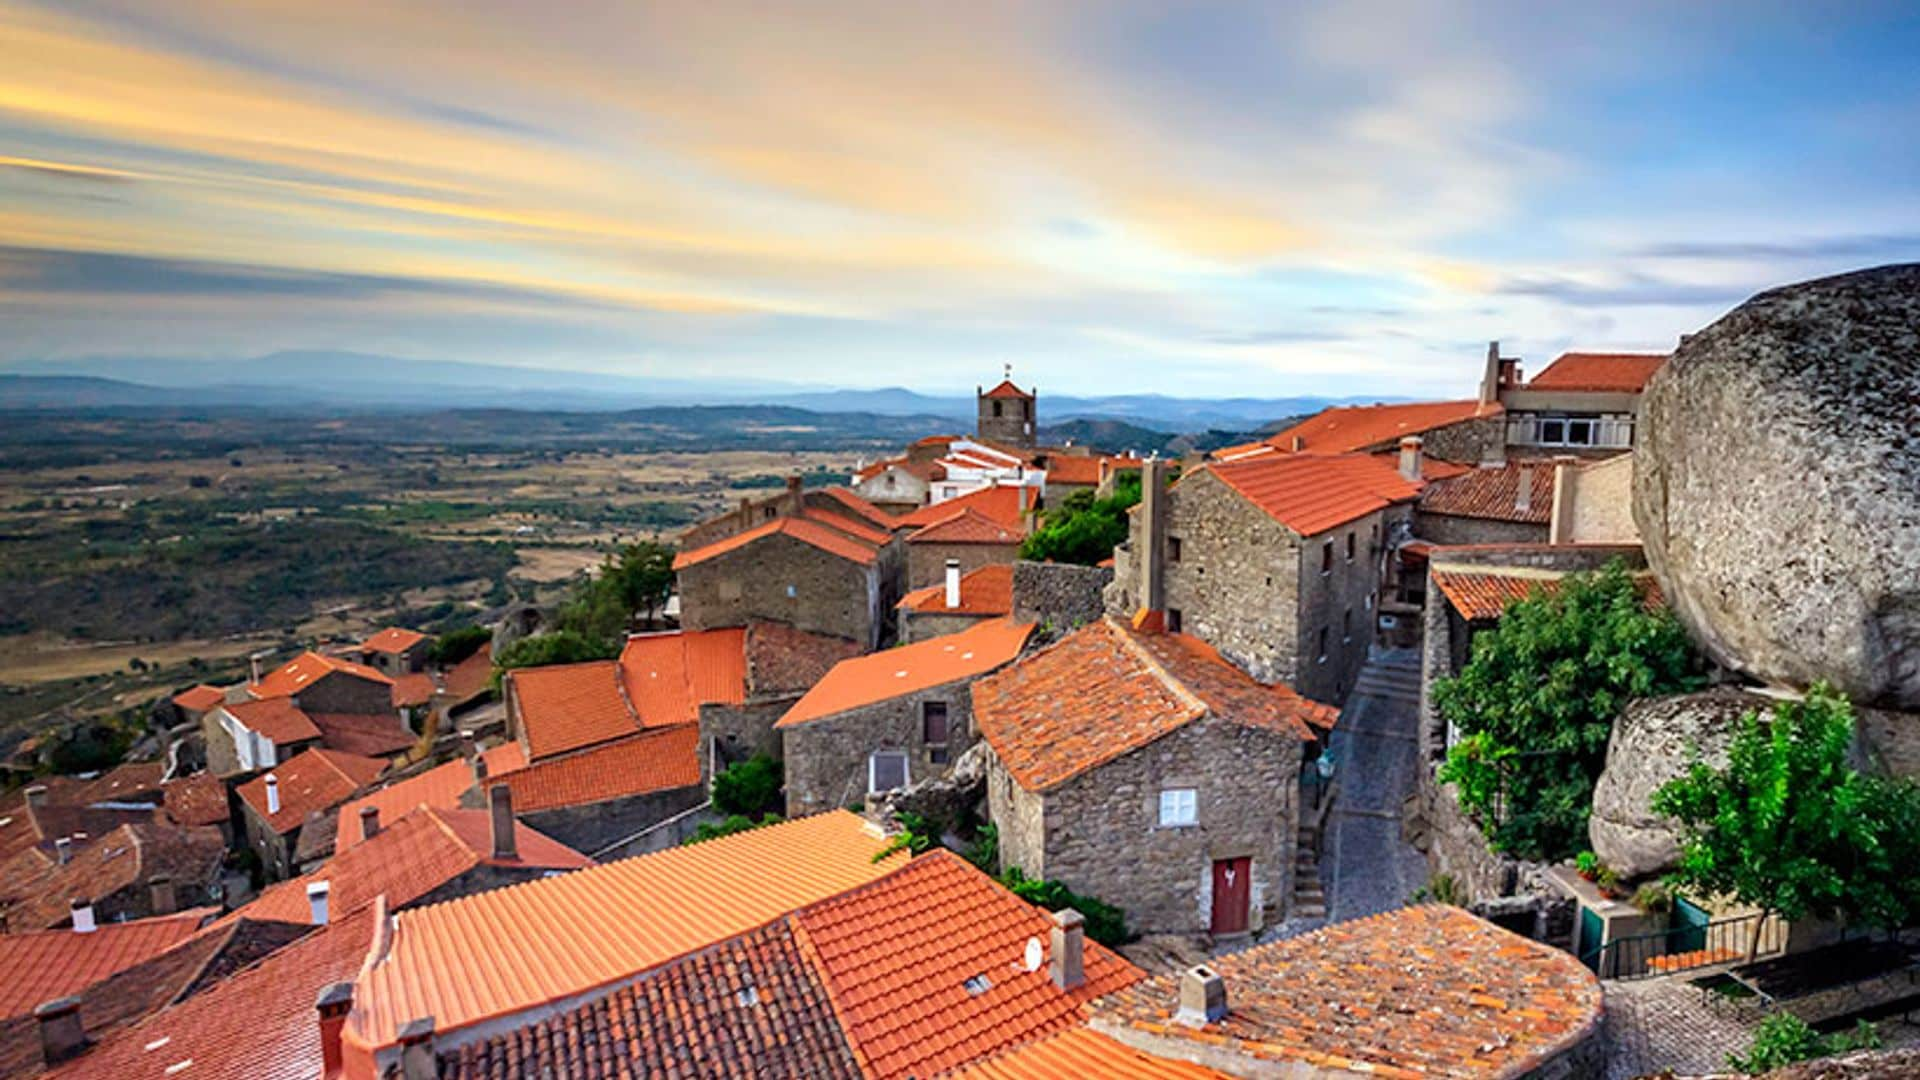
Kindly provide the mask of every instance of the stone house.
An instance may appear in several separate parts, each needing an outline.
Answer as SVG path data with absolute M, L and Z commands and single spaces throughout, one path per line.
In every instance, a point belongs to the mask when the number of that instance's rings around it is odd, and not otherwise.
M 292 876 L 297 865 L 295 854 L 302 829 L 312 820 L 326 816 L 325 828 L 332 828 L 332 811 L 374 783 L 387 768 L 387 761 L 318 748 L 309 749 L 236 788 L 240 804 L 241 833 L 260 860 L 270 881 Z
M 393 679 L 371 667 L 346 659 L 309 651 L 263 675 L 256 656 L 251 679 L 226 690 L 221 707 L 209 707 L 199 722 L 205 740 L 209 770 L 221 775 L 270 766 L 291 756 L 284 748 L 292 744 L 296 751 L 312 742 L 351 753 L 396 754 L 412 744 L 412 737 L 394 706 Z M 249 719 L 265 725 L 264 741 L 254 739 L 264 733 L 248 726 Z
M 1638 402 L 1649 378 L 1665 364 L 1669 354 L 1565 352 L 1530 380 L 1522 381 L 1519 359 L 1499 356 L 1498 341 L 1489 345 L 1480 401 L 1498 403 L 1504 413 L 1505 445 L 1517 452 L 1546 452 L 1604 456 L 1632 449 Z
M 645 835 L 675 817 L 704 803 L 707 797 L 706 774 L 699 748 L 701 727 L 696 723 L 680 723 L 646 730 L 533 762 L 499 776 L 489 776 L 480 782 L 492 799 L 508 793 L 513 813 L 528 826 L 570 848 L 590 854 L 618 846 L 627 855 L 655 848 L 643 842 Z M 666 833 L 666 846 L 679 839 L 678 833 Z
M 942 583 L 909 592 L 896 607 L 899 619 L 898 641 L 905 644 L 966 630 L 984 621 L 1009 615 L 1013 609 L 1014 565 L 988 565 L 963 574 L 958 559 L 949 560 Z
M 1164 611 L 1168 629 L 1198 635 L 1259 680 L 1287 683 L 1313 700 L 1339 703 L 1356 681 L 1375 638 L 1378 602 L 1397 565 L 1396 549 L 1408 538 L 1427 466 L 1417 441 L 1410 438 L 1399 459 L 1369 454 L 1265 453 L 1205 464 L 1166 487 L 1163 462 L 1148 462 L 1142 501 L 1131 513 L 1129 540 L 1116 550 L 1114 582 L 1106 591 L 1106 612 L 1120 618 L 1137 609 Z
M 372 635 L 354 650 L 360 662 L 394 679 L 407 674 L 425 672 L 427 665 L 427 656 L 433 641 L 426 635 L 406 628 L 387 627 Z
M 808 511 L 850 518 L 873 529 L 889 532 L 895 525 L 893 516 L 847 487 L 804 488 L 803 477 L 794 473 L 786 478 L 784 491 L 757 498 L 743 497 L 734 509 L 707 518 L 683 530 L 677 539 L 680 550 L 696 549 L 754 529 L 785 516 L 804 516 Z
M 1435 479 L 1421 492 L 1416 508 L 1413 531 L 1416 536 L 1433 544 L 1450 546 L 1484 544 L 1547 543 L 1555 493 L 1556 462 L 1544 459 L 1511 458 L 1501 463 L 1484 463 L 1458 475 Z
M 1044 501 L 1048 507 L 1058 507 L 1068 497 L 1083 492 L 1103 496 L 1111 493 L 1116 478 L 1123 473 L 1138 473 L 1144 459 L 1132 455 L 1116 456 L 1087 452 L 1083 447 L 1044 451 L 1035 457 L 1035 466 L 1045 472 Z
M 881 510 L 896 515 L 908 513 L 928 503 L 933 482 L 946 478 L 944 468 L 935 461 L 914 461 L 909 456 L 883 460 L 859 466 L 849 479 L 851 490 Z
M 942 773 L 972 745 L 970 683 L 1018 657 L 1033 627 L 1003 618 L 985 621 L 963 631 L 840 662 L 791 707 L 775 725 L 782 737 L 788 817 L 848 806 L 878 792 L 896 789 Z
M 27 875 L 0 883 L 7 897 L 0 916 L 8 932 L 15 933 L 74 925 L 96 925 L 173 913 L 181 909 L 220 904 L 218 884 L 226 847 L 220 831 L 213 828 L 175 826 L 156 820 L 114 826 L 83 845 L 61 842 L 57 856 Z M 18 869 L 9 865 L 10 876 Z
M 1259 442 L 1215 450 L 1214 460 L 1234 460 L 1247 455 L 1271 452 L 1330 455 L 1393 452 L 1405 437 L 1420 437 L 1426 454 L 1449 462 L 1468 463 L 1503 460 L 1505 443 L 1503 408 L 1496 397 L 1490 400 L 1470 399 L 1453 401 L 1330 407 Z
M 203 720 L 207 738 L 209 768 L 218 775 L 269 768 L 321 743 L 321 733 L 310 717 L 295 704 L 292 698 L 282 697 L 222 704 L 209 711 Z
M 989 566 L 1010 566 L 1017 557 L 1025 534 L 1024 527 L 1006 525 L 970 508 L 963 507 L 905 536 L 908 563 L 906 589 L 913 590 L 944 584 L 946 567 L 956 565 L 963 574 Z
M 1110 618 L 1089 625 L 973 686 L 974 724 L 992 751 L 987 770 L 987 806 L 998 833 L 1001 862 L 1124 908 L 1131 928 L 1142 932 L 1246 934 L 1285 917 L 1290 900 L 1298 831 L 1302 761 L 1338 714 L 1281 686 L 1260 683 L 1194 636 L 1159 630 L 1157 613 L 1144 612 L 1137 628 Z
M 200 684 L 174 695 L 171 700 L 182 722 L 198 725 L 207 712 L 226 701 L 226 689 L 205 684 Z

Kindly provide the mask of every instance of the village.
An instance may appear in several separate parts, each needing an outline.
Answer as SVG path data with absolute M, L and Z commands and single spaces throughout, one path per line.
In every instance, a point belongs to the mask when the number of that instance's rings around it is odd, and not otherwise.
M 0 1077 L 614 1077 L 1614 1078 L 1761 1074 L 1797 1059 L 1852 1052 L 1866 1076 L 1920 1075 L 1920 788 L 1920 268 L 1894 266 L 1764 292 L 1660 353 L 1579 350 L 1519 357 L 1490 341 L 1455 399 L 1331 407 L 1244 444 L 1175 456 L 1040 441 L 1046 398 L 1022 368 L 995 364 L 972 430 L 919 439 L 824 486 L 795 477 L 677 535 L 667 603 L 633 609 L 614 657 L 504 666 L 507 650 L 555 633 L 551 611 L 520 604 L 484 632 L 435 637 L 406 626 L 255 658 L 244 680 L 179 688 L 163 706 L 157 756 L 93 774 L 24 776 L 0 810 Z

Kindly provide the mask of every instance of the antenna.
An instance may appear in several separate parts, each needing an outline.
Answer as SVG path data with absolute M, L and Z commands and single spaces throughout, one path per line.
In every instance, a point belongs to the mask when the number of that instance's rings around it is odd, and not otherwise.
M 1011 377 L 1012 367 L 1010 362 L 1004 363 L 1004 377 L 1010 381 Z

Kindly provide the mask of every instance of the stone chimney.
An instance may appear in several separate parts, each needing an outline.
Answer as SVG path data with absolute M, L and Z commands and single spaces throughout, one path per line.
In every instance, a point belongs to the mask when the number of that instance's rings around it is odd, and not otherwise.
M 1165 545 L 1167 508 L 1166 501 L 1165 462 L 1156 456 L 1142 463 L 1142 495 L 1138 510 L 1140 539 L 1135 552 L 1141 575 L 1139 593 L 1141 610 L 1151 613 L 1163 613 L 1165 605 Z
M 1499 341 L 1489 341 L 1478 402 L 1482 405 L 1489 405 L 1498 401 L 1501 375 L 1500 368 Z
M 48 791 L 47 787 L 42 785 L 34 785 L 25 789 L 25 795 L 30 809 L 37 810 L 45 807 Z
M 43 1062 L 48 1068 L 71 1059 L 83 1051 L 88 1043 L 80 1013 L 82 999 L 77 994 L 41 1003 L 32 1011 L 38 1023 Z
M 435 1019 L 429 1016 L 408 1021 L 399 1028 L 397 1036 L 401 1051 L 401 1080 L 436 1080 L 437 1068 L 433 1046 Z
M 324 880 L 310 883 L 305 887 L 310 909 L 310 921 L 313 926 L 327 926 L 329 918 L 330 882 Z
M 150 902 L 151 914 L 155 916 L 173 914 L 178 908 L 177 891 L 170 877 L 166 875 L 156 875 L 149 880 Z
M 804 509 L 803 480 L 800 474 L 796 473 L 789 476 L 786 481 L 787 499 L 786 513 L 791 516 L 799 516 Z
M 1533 470 L 1530 466 L 1522 465 L 1517 468 L 1517 490 L 1515 502 L 1516 511 L 1523 514 L 1531 511 L 1532 501 Z
M 1402 478 L 1412 482 L 1419 482 L 1422 474 L 1422 439 L 1418 436 L 1409 435 L 1401 437 L 1399 444 L 1398 471 Z
M 362 807 L 359 811 L 359 821 L 363 840 L 370 839 L 377 835 L 380 829 L 379 810 L 377 806 L 369 805 Z
M 488 777 L 488 767 L 484 755 L 476 753 L 471 757 L 471 765 L 476 785 L 483 787 Z
M 514 860 L 518 858 L 514 816 L 512 807 L 510 787 L 504 783 L 493 786 L 489 791 L 490 822 L 492 857 L 497 860 Z
M 945 561 L 945 607 L 950 608 L 958 608 L 961 604 L 961 580 L 960 561 L 956 558 L 950 558 Z
M 1050 972 L 1053 983 L 1060 989 L 1071 991 L 1084 983 L 1084 916 L 1075 909 L 1063 909 L 1052 914 L 1053 925 L 1050 931 Z
M 344 1066 L 342 1047 L 342 1035 L 346 1019 L 352 1008 L 354 994 L 352 981 L 332 983 L 322 988 L 316 1000 L 316 1008 L 322 1054 L 323 1078 L 341 1075 Z
M 1225 1019 L 1229 1012 L 1226 985 L 1220 975 L 1204 965 L 1198 965 L 1186 971 L 1180 978 L 1178 1008 L 1174 1018 L 1176 1022 L 1193 1027 L 1202 1027 Z
M 1574 516 L 1578 501 L 1579 471 L 1577 459 L 1571 456 L 1564 456 L 1554 459 L 1549 526 L 1549 543 L 1555 545 L 1574 543 Z
M 262 662 L 266 654 L 262 652 L 257 652 L 249 655 L 250 675 L 250 682 L 257 685 L 262 679 L 263 674 L 262 667 Z
M 1289 442 L 1291 451 L 1297 453 L 1305 450 L 1306 445 L 1306 441 L 1303 435 L 1296 434 L 1291 436 Z
M 75 933 L 93 933 L 96 929 L 95 913 L 90 900 L 77 897 L 70 900 L 70 914 L 72 929 Z
M 269 816 L 280 813 L 281 805 L 278 782 L 275 774 L 269 772 L 264 778 L 264 783 Z
M 66 865 L 72 859 L 72 839 L 66 836 L 56 837 L 54 842 L 57 864 Z

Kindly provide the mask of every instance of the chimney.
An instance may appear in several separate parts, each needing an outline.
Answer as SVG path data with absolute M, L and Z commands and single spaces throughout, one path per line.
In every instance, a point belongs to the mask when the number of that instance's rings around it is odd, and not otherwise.
M 1499 341 L 1489 341 L 1479 398 L 1480 405 L 1489 405 L 1499 401 L 1499 390 L 1501 382 L 1501 362 L 1499 352 Z
M 958 608 L 961 603 L 961 580 L 960 563 L 957 558 L 950 558 L 945 561 L 945 603 L 947 608 Z
M 171 878 L 166 875 L 157 875 L 149 880 L 151 914 L 156 916 L 172 914 L 177 910 L 178 904 L 177 892 Z
M 1422 469 L 1422 442 L 1421 437 L 1410 435 L 1401 438 L 1399 442 L 1399 459 L 1398 470 L 1403 479 L 1416 483 L 1421 479 Z
M 497 860 L 514 860 L 518 858 L 510 788 L 505 783 L 496 785 L 489 790 L 490 820 L 492 847 L 492 857 Z
M 1290 449 L 1294 452 L 1300 452 L 1304 450 L 1306 445 L 1306 441 L 1302 435 L 1296 434 L 1290 437 Z
M 482 786 L 488 777 L 488 766 L 484 755 L 477 753 L 470 758 L 473 773 L 476 784 Z
M 1525 513 L 1531 511 L 1533 470 L 1530 466 L 1521 465 L 1517 471 L 1517 490 L 1515 504 L 1516 512 Z
M 262 679 L 262 660 L 266 654 L 262 652 L 257 652 L 249 655 L 250 674 L 251 674 L 250 682 L 257 685 Z
M 794 516 L 800 515 L 804 509 L 803 494 L 803 481 L 800 474 L 796 473 L 788 477 L 786 483 L 788 499 L 788 514 Z
M 436 1080 L 437 1070 L 433 1045 L 435 1021 L 432 1016 L 411 1020 L 400 1027 L 397 1034 L 401 1050 L 401 1070 L 402 1080 Z
M 267 808 L 269 815 L 276 815 L 281 811 L 281 804 L 278 783 L 276 775 L 272 773 L 267 773 L 264 780 L 267 803 Z
M 469 759 L 475 757 L 478 752 L 477 739 L 474 731 L 469 728 L 463 728 L 458 731 L 460 751 L 461 755 Z
M 1050 930 L 1050 972 L 1053 983 L 1062 990 L 1073 990 L 1084 983 L 1084 916 L 1075 909 L 1063 909 L 1052 914 L 1053 926 Z
M 1200 1027 L 1223 1020 L 1229 1015 L 1226 987 L 1222 976 L 1203 965 L 1198 965 L 1186 971 L 1180 978 L 1178 1008 L 1174 1021 L 1193 1027 Z
M 57 864 L 66 865 L 72 859 L 72 840 L 68 837 L 62 836 L 56 838 L 54 842 L 56 852 Z
M 359 819 L 362 836 L 362 840 L 370 839 L 377 835 L 380 827 L 379 818 L 379 810 L 377 806 L 369 805 L 362 807 L 359 811 Z
M 324 926 L 328 924 L 329 914 L 330 882 L 323 880 L 310 883 L 305 887 L 310 909 L 310 921 L 313 926 Z
M 1549 522 L 1549 542 L 1553 546 L 1574 543 L 1574 516 L 1578 501 L 1579 471 L 1575 458 L 1566 455 L 1554 461 Z
M 41 1003 L 32 1011 L 39 1026 L 43 1063 L 50 1067 L 75 1057 L 85 1049 L 88 1042 L 80 1014 L 82 1000 L 77 994 Z
M 26 788 L 25 793 L 30 809 L 37 810 L 45 806 L 48 793 L 47 787 L 43 785 L 34 785 Z
M 322 987 L 316 1001 L 324 1077 L 339 1076 L 344 1068 L 342 1041 L 344 1025 L 353 1003 L 353 982 L 345 981 Z
M 75 897 L 70 902 L 70 913 L 72 929 L 75 933 L 93 933 L 96 929 L 95 913 L 89 899 Z
M 1140 605 L 1143 611 L 1158 613 L 1165 608 L 1165 564 L 1166 500 L 1165 463 L 1156 456 L 1144 462 L 1142 469 L 1142 496 L 1139 508 L 1140 541 L 1136 546 L 1136 556 L 1140 564 Z

